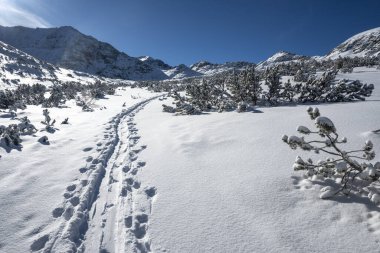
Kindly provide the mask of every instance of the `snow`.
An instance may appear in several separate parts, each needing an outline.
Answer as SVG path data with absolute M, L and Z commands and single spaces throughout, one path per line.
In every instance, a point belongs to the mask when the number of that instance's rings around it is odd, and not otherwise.
M 310 128 L 314 128 L 306 112 L 307 106 L 267 108 L 259 108 L 265 112 L 260 114 L 250 113 L 212 113 L 208 115 L 174 117 L 169 114 L 161 114 L 160 101 L 152 101 L 136 119 L 142 141 L 149 146 L 141 155 L 147 165 L 141 174 L 141 181 L 156 186 L 158 194 L 150 218 L 149 232 L 154 252 L 239 252 L 378 252 L 379 221 L 372 217 L 377 216 L 378 208 L 367 202 L 358 201 L 354 199 L 338 198 L 334 200 L 320 200 L 318 190 L 323 187 L 303 179 L 301 173 L 292 172 L 291 166 L 296 154 L 309 155 L 300 151 L 292 151 L 281 142 L 281 134 L 294 132 L 295 124 L 310 122 Z M 340 132 L 349 137 L 348 148 L 360 147 L 368 136 L 362 136 L 366 131 L 379 128 L 380 120 L 377 116 L 380 108 L 379 99 L 379 89 L 375 89 L 375 94 L 365 102 L 332 104 L 319 105 L 321 113 L 333 119 Z M 380 72 L 361 68 L 354 73 L 341 75 L 346 78 L 358 78 L 365 82 L 372 82 L 379 88 Z M 368 137 L 373 139 L 376 151 L 380 152 L 380 138 L 374 134 Z
M 201 61 L 199 62 L 194 64 L 190 66 L 191 69 L 206 76 L 208 76 L 218 74 L 225 72 L 237 70 L 243 70 L 243 69 L 252 67 L 256 64 L 245 62 L 228 62 L 221 64 L 212 63 L 205 61 Z
M 257 68 L 260 69 L 264 69 L 267 67 L 273 66 L 280 63 L 297 62 L 297 61 L 310 59 L 310 57 L 306 56 L 299 55 L 292 53 L 290 53 L 285 51 L 281 51 L 279 52 L 278 52 L 273 55 L 266 60 L 259 63 L 258 62 Z
M 318 157 L 300 150 L 293 151 L 281 140 L 282 134 L 294 134 L 297 124 L 305 124 L 305 128 L 316 129 L 307 112 L 308 105 L 269 107 L 258 108 L 264 113 L 240 112 L 211 113 L 194 116 L 176 116 L 162 112 L 162 103 L 170 104 L 170 99 L 163 101 L 159 94 L 140 89 L 123 88 L 117 91 L 116 95 L 95 101 L 95 112 L 84 112 L 71 101 L 63 108 L 49 108 L 51 118 L 59 123 L 68 117 L 69 125 L 58 124 L 55 133 L 39 131 L 33 136 L 23 136 L 22 149 L 8 152 L 0 147 L 0 200 L 2 211 L 0 215 L 0 251 L 9 252 L 47 251 L 58 252 L 80 251 L 91 252 L 228 252 L 378 252 L 380 228 L 379 207 L 358 197 L 339 197 L 328 200 L 319 199 L 320 190 L 326 186 L 317 178 L 305 179 L 300 172 L 293 172 L 292 167 L 296 155 Z M 357 67 L 352 74 L 339 74 L 338 78 L 358 79 L 365 83 L 374 83 L 374 94 L 364 102 L 324 104 L 318 106 L 323 117 L 331 118 L 342 136 L 348 136 L 347 149 L 360 148 L 368 138 L 372 139 L 375 152 L 380 153 L 380 136 L 372 131 L 380 128 L 380 119 L 377 115 L 380 109 L 380 70 Z M 44 129 L 42 110 L 40 106 L 29 106 L 26 110 L 18 113 L 19 117 L 27 116 L 39 130 Z M 0 124 L 8 124 L 15 121 L 5 117 L 0 117 Z M 49 138 L 49 146 L 37 141 L 45 135 Z M 375 202 L 379 200 L 375 194 L 371 196 Z M 332 192 L 324 191 L 324 197 Z
M 310 134 L 311 133 L 310 129 L 304 126 L 298 126 L 297 129 L 298 132 L 305 134 Z
M 55 108 L 49 109 L 51 118 L 56 120 L 58 130 L 53 134 L 44 131 L 36 133 L 36 136 L 23 136 L 22 151 L 12 150 L 9 154 L 1 147 L 0 154 L 2 158 L 0 159 L 1 167 L 0 176 L 2 180 L 0 187 L 0 201 L 2 205 L 0 232 L 0 251 L 9 252 L 27 252 L 34 241 L 47 244 L 45 234 L 50 239 L 58 232 L 60 227 L 67 227 L 64 221 L 55 219 L 52 213 L 65 206 L 65 212 L 70 212 L 64 196 L 69 197 L 68 201 L 78 201 L 79 196 L 80 206 L 90 200 L 86 197 L 86 190 L 90 188 L 81 187 L 82 183 L 87 182 L 87 186 L 97 182 L 94 177 L 99 169 L 91 170 L 91 165 L 100 166 L 102 154 L 107 154 L 107 150 L 114 147 L 114 135 L 113 131 L 118 114 L 122 112 L 124 101 L 128 108 L 137 103 L 156 95 L 137 89 L 126 89 L 125 91 L 119 90 L 118 96 L 114 96 L 110 99 L 98 100 L 95 105 L 95 112 L 83 112 L 80 107 L 74 106 L 74 101 L 65 108 Z M 39 130 L 45 127 L 39 123 L 43 118 L 42 107 L 28 106 L 27 110 L 19 114 L 19 118 L 26 115 Z M 50 145 L 43 145 L 37 140 L 44 135 L 48 136 Z M 13 121 L 8 118 L 0 118 L 0 124 L 6 124 Z M 69 120 L 69 125 L 59 125 L 67 116 Z M 63 240 L 57 241 L 58 246 L 66 245 Z M 70 191 L 71 184 L 76 186 L 75 191 Z M 75 232 L 69 235 L 75 237 Z M 132 96 L 138 98 L 132 100 Z M 34 246 L 38 248 L 39 243 Z M 15 209 L 20 211 L 15 213 Z
M 336 59 L 340 57 L 363 57 L 368 56 L 375 57 L 380 55 L 380 44 L 379 40 L 380 36 L 380 27 L 368 30 L 355 35 L 348 39 L 332 50 L 329 54 L 324 57 L 327 59 Z
M 321 116 L 320 116 L 315 119 L 315 123 L 318 128 L 322 129 L 327 132 L 334 132 L 336 131 L 335 127 L 333 123 L 329 118 Z

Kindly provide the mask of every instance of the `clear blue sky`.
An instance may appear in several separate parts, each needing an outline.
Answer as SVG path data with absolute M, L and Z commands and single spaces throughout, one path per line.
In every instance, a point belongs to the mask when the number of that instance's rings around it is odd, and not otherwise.
M 267 58 L 279 50 L 283 50 L 306 55 L 323 55 L 349 37 L 359 32 L 380 26 L 380 0 L 236 0 L 0 0 L 0 24 L 11 25 L 18 24 L 32 26 L 57 26 L 70 25 L 82 32 L 109 43 L 132 56 L 149 55 L 163 60 L 172 65 L 182 63 L 189 64 L 202 60 L 221 63 L 227 61 L 236 61 L 240 60 L 258 62 Z M 16 17 L 20 10 L 24 12 L 23 17 Z

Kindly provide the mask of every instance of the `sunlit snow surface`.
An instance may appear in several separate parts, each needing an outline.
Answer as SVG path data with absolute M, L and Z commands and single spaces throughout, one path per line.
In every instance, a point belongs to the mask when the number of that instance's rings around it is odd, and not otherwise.
M 297 154 L 307 158 L 309 153 L 291 150 L 280 140 L 283 134 L 295 134 L 297 125 L 304 125 L 310 129 L 314 127 L 306 112 L 307 105 L 256 108 L 262 113 L 212 113 L 196 116 L 176 116 L 162 112 L 162 103 L 169 104 L 170 100 L 148 99 L 158 95 L 139 89 L 128 89 L 95 103 L 95 113 L 84 112 L 70 101 L 67 108 L 51 109 L 51 117 L 57 120 L 57 130 L 54 134 L 39 132 L 34 136 L 23 136 L 22 151 L 13 150 L 9 153 L 0 148 L 0 221 L 0 252 L 27 252 L 31 250 L 68 250 L 65 235 L 76 237 L 67 229 L 69 222 L 60 212 L 59 208 L 68 209 L 71 202 L 85 200 L 83 180 L 92 181 L 90 164 L 100 164 L 92 161 L 100 157 L 101 152 L 110 151 L 105 174 L 91 209 L 89 225 L 80 243 L 85 252 L 96 252 L 99 248 L 112 252 L 130 251 L 175 252 L 378 252 L 380 235 L 380 209 L 363 199 L 342 197 L 334 200 L 319 200 L 319 190 L 322 186 L 303 178 L 301 173 L 292 172 L 292 165 Z M 329 104 L 319 105 L 320 112 L 331 119 L 340 134 L 348 138 L 347 148 L 361 147 L 369 137 L 374 144 L 376 153 L 380 154 L 380 136 L 370 132 L 380 128 L 380 71 L 375 69 L 357 68 L 353 74 L 338 75 L 339 78 L 358 79 L 365 83 L 375 84 L 374 94 L 364 102 Z M 42 129 L 42 107 L 30 106 L 18 116 L 28 116 L 38 129 Z M 114 192 L 127 185 L 132 177 L 131 189 L 126 191 L 125 203 Z M 43 135 L 49 136 L 50 145 L 42 145 L 36 140 Z M 9 118 L 0 118 L 0 125 L 12 122 Z M 70 125 L 58 124 L 68 116 Z M 130 224 L 127 211 L 129 207 L 132 214 Z M 142 101 L 147 101 L 142 106 L 131 107 Z M 125 164 L 131 164 L 132 170 L 125 169 Z M 115 145 L 114 152 L 106 145 Z M 119 142 L 114 142 L 117 134 Z

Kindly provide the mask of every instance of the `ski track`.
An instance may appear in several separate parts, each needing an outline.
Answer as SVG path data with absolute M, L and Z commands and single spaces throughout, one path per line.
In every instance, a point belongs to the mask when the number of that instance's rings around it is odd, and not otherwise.
M 129 108 L 124 110 L 110 120 L 104 133 L 105 143 L 97 143 L 99 154 L 97 158 L 90 157 L 86 158 L 87 166 L 78 169 L 82 176 L 67 187 L 63 195 L 65 199 L 60 207 L 55 208 L 51 213 L 56 220 L 49 229 L 43 233 L 39 233 L 29 248 L 33 252 L 129 252 L 144 253 L 151 252 L 151 243 L 148 232 L 149 218 L 152 211 L 152 204 L 157 192 L 156 188 L 146 186 L 138 180 L 138 172 L 145 166 L 145 162 L 138 159 L 138 154 L 147 147 L 139 144 L 140 137 L 133 118 L 147 103 L 160 96 L 156 96 L 138 103 Z M 90 148 L 82 151 L 87 152 Z

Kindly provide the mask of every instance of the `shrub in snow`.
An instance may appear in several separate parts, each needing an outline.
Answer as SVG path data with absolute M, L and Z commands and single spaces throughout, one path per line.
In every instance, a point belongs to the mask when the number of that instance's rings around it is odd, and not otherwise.
M 52 122 L 50 115 L 50 111 L 49 113 L 48 109 L 44 109 L 43 111 L 43 115 L 45 118 L 45 120 L 40 122 L 45 125 L 45 127 L 46 131 L 50 132 L 54 132 L 55 131 L 54 127 L 55 121 L 56 123 L 55 118 Z
M 37 130 L 34 125 L 30 123 L 30 121 L 26 115 L 25 117 L 24 117 L 20 119 L 21 123 L 18 124 L 19 132 L 22 134 L 28 134 L 26 135 L 32 134 L 36 132 L 37 132 Z
M 230 75 L 227 79 L 227 85 L 228 89 L 231 94 L 233 100 L 237 103 L 242 102 L 251 103 L 254 105 L 256 105 L 262 93 L 262 89 L 258 73 L 255 72 L 255 68 L 248 68 L 243 70 L 238 74 L 235 72 Z
M 114 95 L 115 93 L 115 88 L 111 86 L 106 84 L 99 81 L 97 81 L 93 84 L 91 84 L 87 87 L 90 92 L 90 93 L 93 98 L 100 99 L 105 97 L 105 95 Z
M 76 105 L 82 107 L 82 111 L 89 112 L 90 112 L 94 111 L 92 107 L 93 102 L 93 98 L 87 93 L 89 92 L 83 91 L 81 95 L 76 97 Z
M 299 82 L 305 82 L 307 81 L 309 77 L 308 73 L 306 73 L 301 69 L 299 69 L 294 76 L 294 81 Z
M 363 147 L 355 150 L 345 151 L 341 146 L 347 142 L 347 138 L 340 138 L 334 123 L 329 118 L 322 116 L 317 108 L 310 108 L 307 111 L 310 117 L 314 122 L 316 127 L 313 131 L 304 126 L 297 127 L 297 131 L 303 136 L 290 136 L 284 135 L 282 139 L 291 149 L 295 149 L 299 148 L 306 151 L 313 151 L 318 154 L 322 153 L 327 155 L 328 157 L 317 162 L 313 162 L 311 159 L 305 160 L 297 156 L 293 167 L 295 171 L 304 170 L 309 178 L 317 175 L 325 179 L 331 178 L 338 182 L 339 187 L 328 186 L 321 189 L 321 198 L 329 198 L 339 193 L 346 194 L 353 192 L 357 194 L 366 194 L 368 198 L 375 203 L 379 203 L 380 199 L 380 184 L 379 180 L 380 174 L 380 162 L 373 163 L 369 162 L 375 158 L 375 154 L 373 150 L 373 145 L 371 141 L 366 141 Z M 308 140 L 304 139 L 308 136 L 314 136 L 315 138 Z
M 10 124 L 8 127 L 0 125 L 0 136 L 1 142 L 5 141 L 4 142 L 7 147 L 15 146 L 19 146 L 21 142 L 20 133 L 19 129 L 17 124 Z
M 65 104 L 66 100 L 61 86 L 59 85 L 55 85 L 51 88 L 50 95 L 43 103 L 43 106 L 46 107 L 59 107 L 64 104 Z
M 163 104 L 162 107 L 163 105 L 163 112 L 173 113 L 177 112 L 176 111 L 174 107 Z
M 284 84 L 284 88 L 283 86 L 280 93 L 279 92 L 279 97 L 280 97 L 289 102 L 293 102 L 294 97 L 296 93 L 296 87 L 291 84 L 290 79 L 288 79 L 288 81 Z
M 64 118 L 66 119 L 62 121 L 61 124 L 70 124 L 68 122 L 69 118 Z
M 16 99 L 13 92 L 11 90 L 7 90 L 8 89 L 4 90 L 0 90 L 0 108 L 3 109 L 8 109 L 9 107 L 14 105 L 16 101 Z
M 218 112 L 231 111 L 235 109 L 236 105 L 234 102 L 230 101 L 221 101 L 219 105 Z
M 248 105 L 244 102 L 239 102 L 237 108 L 237 112 L 246 112 L 248 108 Z

